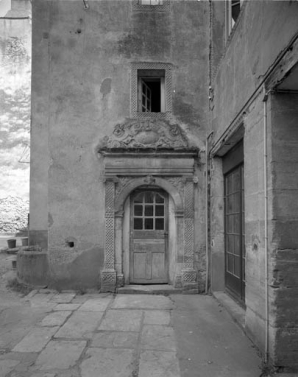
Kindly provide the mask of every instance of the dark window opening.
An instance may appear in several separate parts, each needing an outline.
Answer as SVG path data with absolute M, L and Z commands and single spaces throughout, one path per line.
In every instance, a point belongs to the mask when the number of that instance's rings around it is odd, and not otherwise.
M 240 5 L 240 0 L 232 0 L 231 7 L 232 5 L 232 19 L 234 22 L 235 23 L 238 18 L 240 12 L 240 8 L 241 4 Z
M 165 70 L 138 70 L 138 112 L 164 112 L 165 110 L 164 80 L 165 76 Z

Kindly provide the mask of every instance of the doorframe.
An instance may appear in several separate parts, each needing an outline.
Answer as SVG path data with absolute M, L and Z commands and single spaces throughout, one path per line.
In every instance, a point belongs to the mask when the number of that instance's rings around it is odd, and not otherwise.
M 133 222 L 134 215 L 132 210 L 133 208 L 133 198 L 139 193 L 146 192 L 148 191 L 161 193 L 165 200 L 165 218 L 164 216 L 165 221 L 164 232 L 168 234 L 165 238 L 165 261 L 166 275 L 167 283 L 151 283 L 154 284 L 168 284 L 170 280 L 169 275 L 169 216 L 169 195 L 167 191 L 160 187 L 152 186 L 148 186 L 146 187 L 139 187 L 130 193 L 130 203 L 129 208 L 130 206 L 129 223 L 129 257 L 128 255 L 129 261 L 129 282 L 133 284 L 143 284 L 141 283 L 133 283 L 132 280 L 133 262 L 132 258 L 133 248 L 132 244 Z M 147 283 L 142 283 L 145 284 Z
M 156 176 L 131 177 L 131 176 L 118 178 L 115 174 L 105 177 L 105 227 L 104 250 L 104 265 L 100 273 L 102 292 L 113 292 L 118 287 L 124 286 L 126 279 L 123 272 L 123 252 L 122 248 L 123 242 L 123 226 L 124 208 L 126 200 L 135 189 L 142 186 L 146 187 L 151 186 L 163 189 L 170 195 L 174 203 L 175 230 L 177 235 L 176 253 L 173 257 L 175 261 L 175 269 L 172 283 L 175 287 L 194 292 L 198 292 L 197 276 L 197 272 L 194 267 L 194 216 L 195 212 L 194 203 L 194 186 L 198 181 L 194 179 L 193 175 L 179 176 L 167 178 L 163 178 Z M 173 182 L 177 178 L 181 189 Z

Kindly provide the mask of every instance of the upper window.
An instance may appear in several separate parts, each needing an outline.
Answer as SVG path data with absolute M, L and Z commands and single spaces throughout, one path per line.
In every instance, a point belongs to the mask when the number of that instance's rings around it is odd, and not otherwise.
M 152 112 L 154 113 L 165 112 L 165 70 L 161 69 L 151 70 L 138 69 L 138 112 Z
M 161 5 L 163 4 L 163 0 L 139 0 L 139 4 L 142 5 L 150 5 L 154 6 L 157 5 Z
M 161 62 L 132 62 L 131 81 L 131 102 L 130 100 L 131 108 L 131 117 L 142 118 L 152 117 L 155 118 L 166 118 L 172 111 L 172 64 Z
M 170 0 L 132 0 L 132 7 L 133 11 L 144 12 L 165 12 L 169 10 L 170 6 Z
M 243 0 L 226 0 L 226 39 L 227 39 L 237 20 L 240 13 L 240 10 Z

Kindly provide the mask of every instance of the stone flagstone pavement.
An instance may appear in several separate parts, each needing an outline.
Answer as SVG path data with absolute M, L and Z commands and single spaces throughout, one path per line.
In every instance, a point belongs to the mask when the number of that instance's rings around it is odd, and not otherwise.
M 116 296 L 104 294 L 90 295 L 75 295 L 75 293 L 62 293 L 58 294 L 45 290 L 27 295 L 31 306 L 44 312 L 44 317 L 12 349 L 0 363 L 0 377 L 5 376 L 10 372 L 9 376 L 27 377 L 93 377 L 97 376 L 110 377 L 151 377 L 155 376 L 174 377 L 180 377 L 173 329 L 171 325 L 171 311 L 173 307 L 173 303 L 168 297 L 143 295 L 120 295 Z
M 260 360 L 248 340 L 212 297 L 193 295 L 174 295 L 169 297 L 158 295 L 135 294 L 131 295 L 93 294 L 77 295 L 71 292 L 59 293 L 48 290 L 33 291 L 24 298 L 14 301 L 0 301 L 0 377 L 212 377 L 260 377 Z

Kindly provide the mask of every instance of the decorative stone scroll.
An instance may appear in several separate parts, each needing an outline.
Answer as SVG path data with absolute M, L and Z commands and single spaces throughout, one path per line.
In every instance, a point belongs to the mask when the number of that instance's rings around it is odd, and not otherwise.
M 100 141 L 97 148 L 97 152 L 112 151 L 121 149 L 126 151 L 129 150 L 173 150 L 173 151 L 180 150 L 193 150 L 196 148 L 191 148 L 185 135 L 179 125 L 170 123 L 164 120 L 150 119 L 141 119 L 139 120 L 130 120 L 124 123 L 116 125 L 111 136 L 106 136 L 102 139 Z

